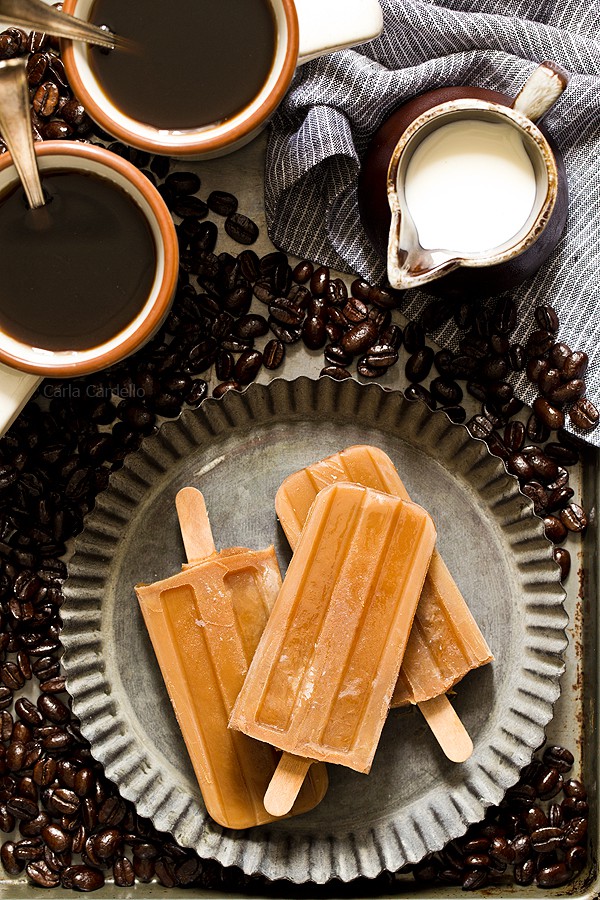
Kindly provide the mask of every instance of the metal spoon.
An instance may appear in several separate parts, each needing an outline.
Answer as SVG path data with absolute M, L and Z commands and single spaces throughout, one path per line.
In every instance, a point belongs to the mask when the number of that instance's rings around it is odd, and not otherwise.
M 29 93 L 25 58 L 0 61 L 0 132 L 9 151 L 25 192 L 29 206 L 33 209 L 37 209 L 45 205 L 45 199 L 40 178 L 34 146 L 29 110 Z
M 107 28 L 98 26 L 63 12 L 47 4 L 41 0 L 0 0 L 0 20 L 8 21 L 15 25 L 32 29 L 59 37 L 87 42 L 111 49 L 118 48 L 123 49 L 131 45 L 130 41 L 111 32 Z

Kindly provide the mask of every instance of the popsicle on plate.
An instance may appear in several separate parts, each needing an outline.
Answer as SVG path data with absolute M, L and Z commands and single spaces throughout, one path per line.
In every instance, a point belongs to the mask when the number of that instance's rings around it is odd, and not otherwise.
M 312 761 L 319 760 L 344 765 L 361 772 L 369 771 L 387 713 L 435 541 L 435 528 L 430 516 L 417 505 L 354 483 L 329 485 L 317 494 L 287 572 L 286 577 L 229 720 L 231 727 L 286 751 L 264 802 L 270 812 L 284 812 Z
M 417 704 L 430 724 L 447 755 L 456 761 L 464 761 L 472 751 L 472 743 L 444 695 L 468 672 L 493 660 L 493 656 L 461 593 L 438 551 L 434 549 L 392 700 L 392 707 Z M 409 500 L 409 496 L 390 457 L 377 447 L 357 444 L 288 476 L 278 490 L 275 501 L 276 513 L 292 549 L 296 546 L 313 501 L 320 490 L 329 484 L 350 481 Z
M 189 565 L 180 573 L 150 585 L 137 585 L 135 589 L 154 650 L 210 816 L 222 826 L 240 830 L 276 819 L 264 809 L 263 798 L 281 756 L 273 747 L 228 729 L 228 719 L 282 582 L 273 548 L 257 551 L 236 547 L 216 552 L 201 492 L 187 487 L 177 495 L 177 508 Z M 305 812 L 317 805 L 325 794 L 328 782 L 324 765 L 313 766 L 292 810 L 292 815 Z

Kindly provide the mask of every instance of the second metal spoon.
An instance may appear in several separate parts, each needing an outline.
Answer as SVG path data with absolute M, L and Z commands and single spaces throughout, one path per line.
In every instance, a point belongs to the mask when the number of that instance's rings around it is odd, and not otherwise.
M 115 34 L 103 28 L 65 13 L 47 4 L 41 0 L 0 0 L 0 20 L 8 22 L 15 25 L 32 29 L 59 37 L 87 42 L 111 49 L 118 48 L 123 49 L 131 45 L 130 41 Z
M 31 127 L 29 93 L 25 58 L 0 61 L 0 132 L 9 151 L 25 192 L 30 207 L 36 209 L 46 205 L 37 163 Z

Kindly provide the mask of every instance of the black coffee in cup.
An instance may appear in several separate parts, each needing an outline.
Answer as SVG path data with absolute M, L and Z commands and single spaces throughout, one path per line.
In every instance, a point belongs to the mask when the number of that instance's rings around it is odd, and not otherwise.
M 228 120 L 247 107 L 260 92 L 266 82 L 274 60 L 277 38 L 273 10 L 268 0 L 147 0 L 95 0 L 89 19 L 133 40 L 132 50 L 118 50 L 107 53 L 97 48 L 90 49 L 90 64 L 96 78 L 114 105 L 126 115 L 140 122 L 162 129 L 176 130 L 195 129 Z
M 0 282 L 0 330 L 29 346 L 53 351 L 86 350 L 99 346 L 122 332 L 143 308 L 150 294 L 156 273 L 156 246 L 150 227 L 141 209 L 125 191 L 104 177 L 85 173 L 58 170 L 43 172 L 42 183 L 49 202 L 36 211 L 28 208 L 21 185 L 16 183 L 0 195 L 0 245 L 3 249 Z

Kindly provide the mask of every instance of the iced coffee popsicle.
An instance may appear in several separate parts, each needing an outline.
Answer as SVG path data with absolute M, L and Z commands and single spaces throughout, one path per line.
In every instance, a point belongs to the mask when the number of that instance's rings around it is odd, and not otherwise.
M 232 713 L 230 725 L 259 740 L 271 743 L 285 751 L 279 773 L 292 770 L 292 779 L 301 782 L 303 761 L 320 760 L 344 765 L 361 772 L 369 771 L 387 713 L 435 541 L 435 528 L 429 515 L 417 505 L 357 484 L 343 483 L 325 487 L 316 497 L 260 643 Z M 270 811 L 284 809 L 270 786 L 265 802 Z
M 192 564 L 176 575 L 151 585 L 139 585 L 135 588 L 147 628 L 210 816 L 222 826 L 237 829 L 247 828 L 275 819 L 264 809 L 263 798 L 281 755 L 274 748 L 228 728 L 229 717 L 281 584 L 280 574 L 273 548 L 258 551 L 236 548 L 216 552 L 202 495 L 191 487 L 178 493 L 177 505 L 187 556 Z M 298 814 L 313 808 L 323 797 L 327 788 L 326 768 L 321 764 L 312 767 L 291 813 Z
M 470 671 L 491 661 L 493 656 L 462 595 L 438 551 L 434 550 L 392 700 L 392 707 L 417 703 L 451 758 L 463 757 L 473 749 L 469 738 L 460 732 L 461 725 L 455 721 L 455 712 L 444 703 L 442 696 Z M 275 502 L 276 512 L 292 549 L 297 545 L 303 525 L 317 493 L 328 484 L 349 481 L 389 493 L 407 500 L 408 494 L 389 456 L 377 447 L 360 445 L 350 447 L 291 475 L 280 485 Z M 447 720 L 445 726 L 441 719 L 443 714 Z

